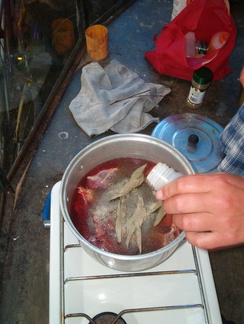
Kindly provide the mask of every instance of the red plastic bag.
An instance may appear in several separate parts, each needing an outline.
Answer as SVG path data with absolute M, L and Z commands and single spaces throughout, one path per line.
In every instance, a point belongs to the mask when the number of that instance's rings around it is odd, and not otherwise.
M 154 51 L 148 51 L 144 54 L 148 60 L 159 73 L 187 80 L 192 80 L 193 71 L 203 66 L 210 68 L 214 75 L 213 80 L 218 80 L 222 78 L 233 71 L 228 65 L 229 60 L 228 58 L 235 44 L 236 36 L 236 29 L 234 21 L 229 11 L 229 3 L 225 0 L 194 0 L 184 9 L 167 25 L 161 29 L 162 33 L 158 36 L 159 33 L 154 36 L 155 43 L 155 47 Z M 220 31 L 227 31 L 230 35 L 224 46 L 200 58 L 187 58 L 185 54 L 185 34 L 190 31 L 195 32 L 196 39 L 209 43 L 213 35 Z

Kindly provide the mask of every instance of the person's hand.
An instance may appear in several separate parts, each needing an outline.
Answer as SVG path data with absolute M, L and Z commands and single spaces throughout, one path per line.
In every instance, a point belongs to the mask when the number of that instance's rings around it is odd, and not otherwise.
M 244 68 L 242 68 L 242 69 L 239 80 L 240 80 L 241 83 L 243 88 L 244 88 Z
M 200 248 L 207 249 L 213 249 L 238 245 L 244 243 L 244 178 L 240 176 L 224 173 L 209 174 L 211 175 L 203 174 L 184 176 L 168 184 L 159 190 L 156 194 L 157 199 L 164 200 L 164 207 L 166 212 L 173 215 L 173 223 L 181 229 L 185 231 L 187 240 L 192 244 Z

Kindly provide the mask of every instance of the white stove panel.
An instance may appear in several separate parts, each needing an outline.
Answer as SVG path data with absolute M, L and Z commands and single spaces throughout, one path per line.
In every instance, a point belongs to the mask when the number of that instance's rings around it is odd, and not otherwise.
M 173 324 L 177 323 L 192 324 L 221 324 L 219 308 L 207 251 L 194 249 L 198 261 L 196 266 L 192 246 L 187 242 L 183 243 L 172 256 L 158 266 L 148 270 L 140 272 L 133 276 L 124 277 L 126 273 L 117 271 L 109 268 L 92 259 L 81 247 L 71 247 L 64 250 L 67 245 L 78 244 L 78 241 L 63 221 L 59 206 L 59 192 L 60 182 L 53 187 L 51 201 L 51 236 L 50 259 L 50 324 L 89 324 L 88 320 L 83 317 L 73 317 L 64 319 L 64 315 L 76 313 L 86 313 L 92 318 L 99 313 L 109 311 L 117 314 L 126 309 L 138 309 L 152 307 L 165 307 L 172 306 L 173 309 L 125 313 L 122 317 L 127 324 L 162 323 Z M 100 279 L 87 279 L 86 276 L 92 276 Z M 202 276 L 199 285 L 198 270 Z M 113 278 L 118 274 L 123 276 L 119 278 Z M 71 280 L 78 276 L 80 280 Z M 181 273 L 173 273 L 177 270 Z M 176 308 L 181 305 L 180 309 Z

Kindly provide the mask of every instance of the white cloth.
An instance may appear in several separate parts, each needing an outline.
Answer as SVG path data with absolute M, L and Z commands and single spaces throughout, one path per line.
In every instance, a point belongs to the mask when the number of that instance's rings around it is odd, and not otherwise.
M 156 84 L 148 83 L 141 79 L 137 74 L 121 64 L 116 60 L 112 60 L 104 69 L 98 62 L 93 62 L 83 67 L 81 78 L 81 89 L 78 94 L 71 102 L 69 107 L 77 124 L 90 136 L 101 134 L 110 129 L 117 133 L 124 133 L 137 132 L 143 129 L 153 122 L 159 122 L 158 118 L 151 116 L 148 112 L 160 102 L 164 96 L 170 92 L 169 88 L 165 86 Z

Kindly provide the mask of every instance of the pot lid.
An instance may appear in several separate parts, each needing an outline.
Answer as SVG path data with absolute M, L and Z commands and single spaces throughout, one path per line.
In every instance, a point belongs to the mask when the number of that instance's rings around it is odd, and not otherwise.
M 207 173 L 218 172 L 217 167 L 223 158 L 224 155 L 221 150 L 219 139 L 220 134 L 224 129 L 214 121 L 206 117 L 196 114 L 187 113 L 183 114 L 178 114 L 170 116 L 160 122 L 154 129 L 151 136 L 161 139 L 171 145 L 185 156 L 189 160 L 196 173 Z

